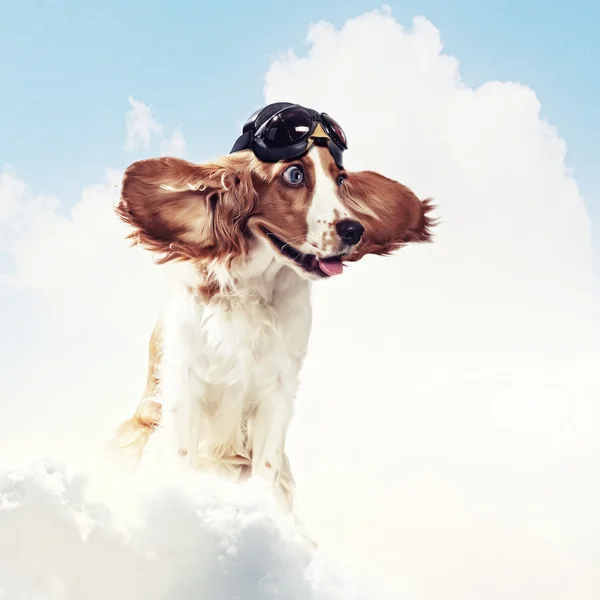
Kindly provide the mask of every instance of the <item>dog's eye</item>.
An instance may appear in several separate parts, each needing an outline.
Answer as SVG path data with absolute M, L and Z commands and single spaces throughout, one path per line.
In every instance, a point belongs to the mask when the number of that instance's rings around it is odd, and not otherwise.
M 337 185 L 340 186 L 341 186 L 347 177 L 345 174 L 340 174 L 337 179 Z
M 302 183 L 304 179 L 304 172 L 300 167 L 296 166 L 291 166 L 284 171 L 282 175 L 284 181 L 290 185 L 298 186 Z

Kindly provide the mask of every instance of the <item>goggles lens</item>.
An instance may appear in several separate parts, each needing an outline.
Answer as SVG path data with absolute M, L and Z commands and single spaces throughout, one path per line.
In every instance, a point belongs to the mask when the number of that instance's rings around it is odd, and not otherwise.
M 292 107 L 277 114 L 268 121 L 262 133 L 264 139 L 273 144 L 284 146 L 296 143 L 302 140 L 311 132 L 312 126 L 312 117 L 310 113 L 302 108 Z
M 347 141 L 346 136 L 342 128 L 332 117 L 325 113 L 323 113 L 322 118 L 332 131 L 341 143 L 344 148 L 347 148 Z

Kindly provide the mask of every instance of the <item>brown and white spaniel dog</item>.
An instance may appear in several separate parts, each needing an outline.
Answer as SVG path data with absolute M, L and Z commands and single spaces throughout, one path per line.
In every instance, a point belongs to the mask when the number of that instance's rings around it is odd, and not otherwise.
M 326 147 L 314 146 L 298 160 L 265 164 L 247 149 L 202 165 L 167 157 L 136 161 L 125 170 L 117 213 L 133 230 L 130 237 L 158 256 L 158 263 L 169 263 L 174 275 L 150 341 L 148 376 L 145 392 L 136 413 L 119 427 L 115 442 L 121 450 L 129 449 L 138 460 L 150 439 L 160 438 L 166 451 L 197 468 L 238 479 L 252 474 L 265 478 L 286 507 L 292 510 L 293 478 L 285 451 L 286 435 L 311 327 L 310 283 L 342 273 L 344 261 L 356 261 L 367 254 L 387 254 L 411 242 L 430 241 L 432 223 L 430 201 L 420 201 L 410 189 L 373 171 L 348 172 L 338 167 Z

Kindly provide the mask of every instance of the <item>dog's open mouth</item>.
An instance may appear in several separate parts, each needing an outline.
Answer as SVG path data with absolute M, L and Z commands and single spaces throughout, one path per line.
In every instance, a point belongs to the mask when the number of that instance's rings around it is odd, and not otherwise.
M 259 226 L 261 230 L 277 250 L 305 271 L 309 273 L 322 277 L 327 277 L 342 274 L 343 270 L 342 256 L 340 255 L 324 258 L 319 258 L 315 255 L 302 253 L 289 244 L 279 238 L 263 226 Z

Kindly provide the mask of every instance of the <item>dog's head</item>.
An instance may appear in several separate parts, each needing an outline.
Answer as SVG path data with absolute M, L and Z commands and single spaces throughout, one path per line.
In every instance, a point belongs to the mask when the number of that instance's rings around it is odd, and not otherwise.
M 128 167 L 123 178 L 121 198 L 116 210 L 121 219 L 134 228 L 131 237 L 151 251 L 160 255 L 159 262 L 182 260 L 195 262 L 200 266 L 222 264 L 229 269 L 235 261 L 248 261 L 257 248 L 267 249 L 272 259 L 295 270 L 301 276 L 310 280 L 323 278 L 342 272 L 342 261 L 355 261 L 367 254 L 387 254 L 412 241 L 430 241 L 432 221 L 429 215 L 432 207 L 428 200 L 421 201 L 404 185 L 371 171 L 348 172 L 338 167 L 326 147 L 314 146 L 308 153 L 296 160 L 271 163 L 261 162 L 251 151 L 242 151 L 201 165 L 177 158 L 165 157 L 138 161 Z

